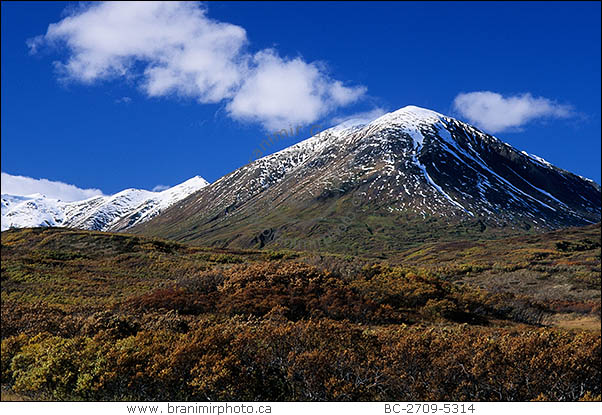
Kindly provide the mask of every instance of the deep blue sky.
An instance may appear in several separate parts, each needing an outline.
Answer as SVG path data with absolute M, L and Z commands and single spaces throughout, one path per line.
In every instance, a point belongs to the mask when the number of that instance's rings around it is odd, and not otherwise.
M 377 106 L 391 111 L 410 104 L 453 115 L 452 102 L 457 93 L 486 90 L 506 95 L 529 93 L 572 106 L 577 114 L 571 118 L 535 121 L 513 131 L 494 134 L 518 148 L 538 155 L 558 166 L 600 182 L 601 112 L 601 50 L 600 2 L 543 3 L 336 3 L 210 2 L 208 17 L 245 27 L 252 51 L 273 47 L 283 56 L 302 56 L 306 62 L 325 61 L 333 78 L 368 88 L 367 97 L 359 103 L 339 110 L 325 119 L 367 110 Z M 95 187 L 108 194 L 130 187 L 151 188 L 158 184 L 174 185 L 196 174 L 213 181 L 246 163 L 264 135 L 261 125 L 234 121 L 225 114 L 225 103 L 200 105 L 190 98 L 148 98 L 134 83 L 115 80 L 85 85 L 58 81 L 52 62 L 63 57 L 57 50 L 30 55 L 25 40 L 45 33 L 49 24 L 63 19 L 66 2 L 28 3 L 2 2 L 1 29 L 1 159 L 3 172 L 70 183 L 82 188 Z M 132 98 L 130 103 L 116 103 L 123 95 Z M 298 137 L 283 144 L 290 145 L 307 137 Z

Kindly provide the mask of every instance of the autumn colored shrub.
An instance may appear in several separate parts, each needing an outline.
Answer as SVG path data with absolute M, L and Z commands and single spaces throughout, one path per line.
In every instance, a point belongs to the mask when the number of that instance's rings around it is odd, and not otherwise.
M 201 295 L 195 295 L 195 293 L 180 287 L 166 288 L 158 289 L 150 293 L 129 299 L 126 303 L 126 307 L 135 309 L 143 312 L 161 310 L 173 310 L 183 314 L 197 314 L 212 308 L 212 301 L 209 297 Z
M 93 314 L 84 320 L 81 330 L 82 334 L 91 337 L 102 331 L 111 336 L 118 338 L 127 337 L 134 334 L 138 331 L 139 325 L 134 319 L 128 316 L 108 311 L 101 311 Z
M 587 239 L 582 239 L 584 240 L 574 242 L 570 241 L 560 241 L 555 244 L 557 249 L 560 251 L 566 252 L 585 251 L 595 249 L 601 247 L 600 241 L 594 241 Z
M 422 244 L 398 255 L 399 261 L 321 253 L 251 251 L 192 246 L 136 236 L 61 229 L 29 229 L 2 233 L 1 381 L 3 389 L 27 398 L 63 400 L 266 401 L 297 400 L 313 401 L 522 400 L 599 400 L 601 393 L 600 332 L 594 327 L 600 312 L 599 294 L 589 288 L 600 284 L 599 248 L 563 251 L 556 249 L 556 242 L 569 241 L 569 248 L 595 236 L 600 227 L 588 227 L 573 234 L 567 232 L 516 238 L 506 244 L 483 241 L 464 241 Z M 571 286 L 570 296 L 539 297 L 540 284 Z M 567 321 L 568 317 L 587 321 L 589 330 L 548 328 L 543 325 Z
M 83 322 L 80 316 L 68 313 L 59 307 L 51 306 L 42 302 L 38 302 L 30 304 L 21 304 L 10 301 L 2 301 L 2 318 L 1 333 L 3 338 L 20 334 L 34 335 L 42 332 L 46 332 L 69 337 L 78 333 L 81 329 Z
M 412 308 L 424 306 L 429 299 L 442 299 L 454 290 L 453 285 L 429 273 L 415 271 L 397 267 L 392 268 L 380 265 L 364 268 L 364 277 L 359 277 L 351 283 L 358 291 L 380 303 L 388 304 L 394 307 L 405 308 Z
M 79 336 L 69 339 L 42 334 L 31 337 L 20 336 L 3 340 L 2 377 L 16 392 L 58 399 L 141 400 L 423 400 L 489 400 L 518 401 L 542 398 L 549 400 L 569 400 L 590 399 L 600 395 L 600 336 L 593 333 L 543 329 L 522 330 L 481 328 L 463 325 L 439 328 L 394 326 L 370 329 L 361 325 L 324 319 L 298 322 L 252 319 L 246 320 L 239 317 L 221 322 L 202 322 L 186 333 L 140 331 L 135 335 L 117 340 L 101 332 L 92 338 Z

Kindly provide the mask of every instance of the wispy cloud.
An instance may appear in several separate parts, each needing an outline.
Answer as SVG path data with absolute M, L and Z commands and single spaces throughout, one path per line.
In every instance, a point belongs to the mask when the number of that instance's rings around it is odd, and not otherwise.
M 456 111 L 478 126 L 492 133 L 503 131 L 512 128 L 520 127 L 535 119 L 546 118 L 567 118 L 574 115 L 572 106 L 559 104 L 552 100 L 541 97 L 534 97 L 528 93 L 505 97 L 498 93 L 487 91 L 463 93 L 456 96 L 453 104 Z
M 249 52 L 250 47 L 245 30 L 239 26 L 210 19 L 205 5 L 198 2 L 104 2 L 90 4 L 76 9 L 57 23 L 49 25 L 46 33 L 28 41 L 32 53 L 46 47 L 66 48 L 68 55 L 67 61 L 54 63 L 63 79 L 87 83 L 114 78 L 138 79 L 140 88 L 149 96 L 168 96 L 174 94 L 195 99 L 200 103 L 225 102 L 228 114 L 235 119 L 259 122 L 267 128 L 278 128 L 283 125 L 312 122 L 339 107 L 355 102 L 363 96 L 366 90 L 363 86 L 347 86 L 331 77 L 320 63 L 306 62 L 301 58 L 283 58 L 274 50 L 261 50 L 255 53 Z
M 115 100 L 115 103 L 122 104 L 127 104 L 131 103 L 132 99 L 131 98 L 127 96 L 124 96 Z
M 336 124 L 355 124 L 368 123 L 378 118 L 387 113 L 387 111 L 379 107 L 377 107 L 368 111 L 351 114 L 351 115 L 335 117 L 331 120 L 331 123 Z
M 82 189 L 70 184 L 57 181 L 53 181 L 45 179 L 36 179 L 28 177 L 12 175 L 1 171 L 1 193 L 19 196 L 25 196 L 38 193 L 52 199 L 58 199 L 64 201 L 74 201 L 86 199 L 95 196 L 104 194 L 98 189 Z
M 164 185 L 159 184 L 152 188 L 152 191 L 155 192 L 160 192 L 166 190 L 170 188 L 170 186 Z

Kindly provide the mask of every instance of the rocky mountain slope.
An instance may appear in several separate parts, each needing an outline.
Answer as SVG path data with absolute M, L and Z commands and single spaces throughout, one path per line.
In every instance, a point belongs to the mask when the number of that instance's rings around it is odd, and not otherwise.
M 522 152 L 466 123 L 422 108 L 408 106 L 367 123 L 337 126 L 281 151 L 255 161 L 229 174 L 173 206 L 152 220 L 132 229 L 136 232 L 218 246 L 262 247 L 266 245 L 305 249 L 330 249 L 347 252 L 396 250 L 400 246 L 434 239 L 516 233 L 600 222 L 601 206 L 600 186 L 592 181 L 556 167 L 536 156 Z

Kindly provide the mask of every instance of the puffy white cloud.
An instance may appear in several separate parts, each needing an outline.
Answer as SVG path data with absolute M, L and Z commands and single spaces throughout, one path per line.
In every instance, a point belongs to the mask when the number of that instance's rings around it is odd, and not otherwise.
M 57 23 L 49 25 L 46 34 L 29 40 L 30 50 L 34 53 L 43 47 L 66 47 L 68 54 L 66 61 L 54 63 L 63 78 L 86 83 L 121 77 L 136 80 L 148 96 L 167 96 L 173 94 L 193 98 L 202 103 L 214 103 L 226 101 L 229 114 L 233 118 L 259 122 L 270 129 L 301 122 L 311 122 L 338 107 L 354 102 L 364 94 L 366 88 L 344 86 L 342 82 L 332 79 L 319 64 L 305 62 L 300 58 L 290 59 L 282 58 L 274 50 L 263 50 L 253 54 L 248 51 L 248 41 L 245 30 L 239 26 L 210 19 L 207 15 L 207 8 L 199 2 L 101 2 L 83 6 Z
M 72 201 L 83 200 L 95 196 L 104 195 L 99 189 L 82 189 L 70 184 L 57 181 L 52 181 L 45 179 L 36 179 L 28 177 L 12 175 L 1 171 L 1 193 L 19 196 L 26 196 L 34 194 L 40 194 L 52 199 L 58 199 L 64 201 Z
M 335 108 L 355 101 L 365 92 L 365 88 L 359 87 L 352 88 L 343 86 L 341 82 L 331 80 L 322 72 L 318 64 L 308 64 L 299 58 L 288 60 L 278 57 L 274 51 L 264 51 L 256 54 L 253 60 L 253 64 L 243 84 L 227 107 L 232 117 L 245 120 L 262 122 L 270 129 L 276 129 L 285 128 L 292 124 L 308 124 Z
M 572 107 L 559 104 L 549 99 L 541 97 L 534 97 L 528 93 L 508 97 L 504 97 L 500 94 L 488 91 L 481 91 L 477 92 L 463 93 L 456 96 L 453 103 L 455 110 L 472 122 L 490 132 L 494 133 L 521 126 L 535 119 L 548 117 L 557 118 L 566 118 L 573 115 Z

